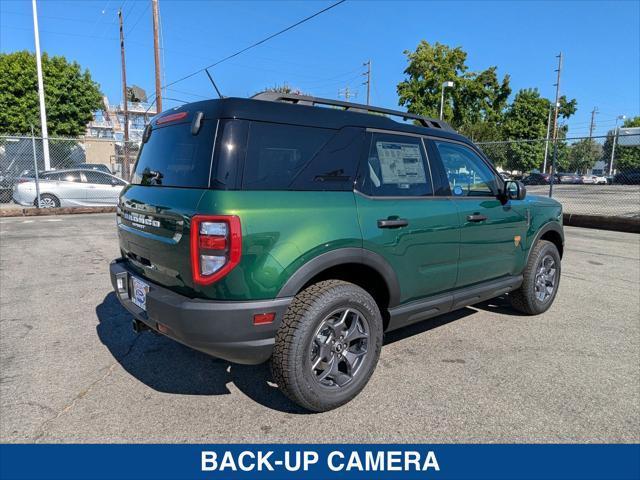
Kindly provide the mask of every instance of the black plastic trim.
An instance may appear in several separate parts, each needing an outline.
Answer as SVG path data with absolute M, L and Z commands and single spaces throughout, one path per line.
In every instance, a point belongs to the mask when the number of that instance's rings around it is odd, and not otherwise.
M 387 331 L 391 331 L 442 314 L 484 301 L 514 290 L 520 286 L 523 280 L 523 275 L 506 277 L 463 288 L 439 295 L 416 301 L 389 309 L 390 319 Z
M 384 279 L 389 293 L 389 304 L 392 307 L 398 304 L 400 299 L 400 286 L 395 272 L 389 263 L 379 254 L 363 248 L 352 247 L 350 248 L 342 248 L 330 251 L 317 256 L 298 269 L 287 281 L 278 294 L 276 298 L 289 297 L 295 296 L 304 285 L 315 276 L 329 268 L 344 264 L 355 263 L 363 264 L 372 268 L 378 272 Z
M 267 360 L 271 355 L 275 340 L 275 334 L 292 299 L 284 298 L 250 301 L 218 301 L 189 298 L 140 277 L 138 273 L 132 270 L 122 258 L 110 263 L 110 271 L 112 284 L 123 307 L 137 319 L 155 331 L 159 331 L 158 323 L 165 327 L 161 333 L 192 348 L 222 359 L 241 364 L 259 364 Z M 128 283 L 133 275 L 140 278 L 150 287 L 147 297 L 146 311 L 135 305 L 129 298 L 127 292 L 118 291 L 116 281 L 117 277 L 126 278 Z M 265 325 L 253 325 L 253 314 L 275 312 L 275 321 Z
M 537 231 L 530 244 L 526 255 L 525 264 L 526 265 L 529 259 L 529 256 L 534 246 L 541 236 L 549 231 L 553 231 L 559 234 L 562 240 L 563 251 L 564 249 L 564 243 L 565 243 L 563 227 L 559 222 L 554 221 L 550 221 L 545 224 Z M 559 252 L 561 256 L 563 252 Z

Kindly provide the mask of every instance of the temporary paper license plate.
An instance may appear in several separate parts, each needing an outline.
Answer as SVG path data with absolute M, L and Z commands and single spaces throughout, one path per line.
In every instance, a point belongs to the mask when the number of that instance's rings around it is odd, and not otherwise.
M 144 310 L 146 310 L 146 297 L 149 290 L 149 285 L 137 278 L 133 276 L 132 283 L 133 289 L 131 297 L 132 302 L 139 307 Z

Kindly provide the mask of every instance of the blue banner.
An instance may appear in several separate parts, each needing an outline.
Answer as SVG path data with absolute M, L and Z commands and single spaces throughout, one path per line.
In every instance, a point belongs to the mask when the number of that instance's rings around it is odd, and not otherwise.
M 379 444 L 360 445 L 328 444 L 173 445 L 5 445 L 0 445 L 0 479 L 161 479 L 348 479 L 581 479 L 640 479 L 640 445 L 465 445 Z

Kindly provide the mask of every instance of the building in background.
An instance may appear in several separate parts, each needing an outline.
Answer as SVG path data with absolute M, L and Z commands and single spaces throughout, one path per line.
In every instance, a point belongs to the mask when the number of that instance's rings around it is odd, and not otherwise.
M 92 138 L 111 139 L 119 143 L 124 140 L 124 107 L 122 103 L 114 105 L 109 103 L 108 97 L 103 97 L 104 108 L 94 113 L 94 119 L 87 126 L 87 131 L 86 136 Z M 145 90 L 135 85 L 128 88 L 129 94 L 129 100 L 127 105 L 129 117 L 129 140 L 133 142 L 140 142 L 145 125 L 148 123 L 149 119 L 157 113 L 155 107 L 147 103 L 147 98 Z
M 87 126 L 85 142 L 86 163 L 98 163 L 107 165 L 111 171 L 118 175 L 123 175 L 122 167 L 125 162 L 129 164 L 130 170 L 137 155 L 145 126 L 156 113 L 156 108 L 148 103 L 145 90 L 135 85 L 128 88 L 128 104 L 129 143 L 124 146 L 124 107 L 122 103 L 114 105 L 110 103 L 107 97 L 103 97 L 104 108 L 94 113 L 94 118 Z

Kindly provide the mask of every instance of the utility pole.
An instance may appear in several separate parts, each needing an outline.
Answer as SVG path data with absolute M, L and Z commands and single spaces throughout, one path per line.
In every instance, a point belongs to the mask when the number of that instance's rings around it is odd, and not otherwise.
M 158 0 L 152 0 L 153 24 L 154 50 L 155 66 L 155 79 L 156 101 L 156 110 L 158 113 L 162 112 L 162 102 L 161 79 L 161 70 L 159 46 L 159 19 Z
M 591 140 L 593 135 L 593 133 L 595 126 L 595 116 L 598 112 L 596 107 L 595 106 L 591 113 L 591 119 L 589 133 L 589 140 Z
M 349 101 L 351 97 L 357 97 L 357 92 L 354 93 L 350 88 L 349 86 L 348 86 L 343 89 L 338 90 L 338 96 L 343 96 L 347 102 Z
M 556 86 L 556 93 L 554 113 L 553 132 L 554 151 L 553 154 L 550 182 L 549 197 L 552 197 L 555 177 L 557 157 L 557 146 L 558 120 L 560 92 L 560 85 L 563 55 L 561 51 L 557 57 L 558 58 L 557 79 L 555 86 Z
M 44 170 L 51 170 L 50 162 L 48 136 L 47 119 L 44 92 L 43 76 L 42 67 L 39 34 L 36 0 L 32 0 L 32 6 L 34 27 L 37 73 L 38 89 L 40 112 L 42 141 L 44 162 Z
M 370 105 L 370 99 L 371 77 L 371 60 L 370 59 L 362 65 L 367 67 L 367 71 L 362 74 L 367 77 L 367 80 L 362 84 L 367 86 L 367 102 L 366 100 L 367 105 Z
M 551 122 L 552 107 L 551 104 L 549 110 L 548 114 L 547 129 L 545 140 L 546 138 L 545 144 L 544 159 L 543 164 L 543 168 L 542 172 L 546 174 L 547 165 L 548 151 Z
M 125 180 L 128 180 L 130 175 L 129 167 L 128 146 L 129 137 L 128 114 L 128 96 L 126 80 L 126 69 L 125 56 L 124 35 L 122 10 L 118 10 L 120 38 L 121 56 L 122 80 L 123 108 L 124 122 L 123 166 L 123 176 Z

